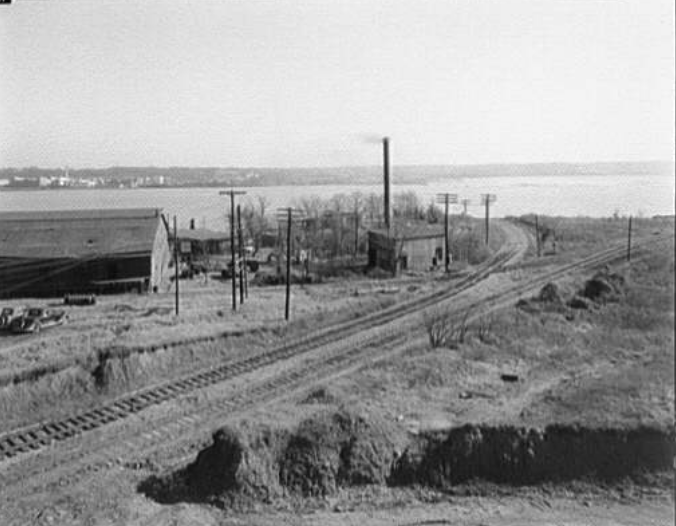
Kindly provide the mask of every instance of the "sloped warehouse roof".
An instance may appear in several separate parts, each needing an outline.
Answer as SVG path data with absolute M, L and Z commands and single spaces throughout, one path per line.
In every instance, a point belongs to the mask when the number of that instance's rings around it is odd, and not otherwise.
M 0 213 L 0 296 L 54 296 L 66 293 L 89 292 L 122 292 L 130 290 L 160 290 L 168 281 L 168 262 L 170 258 L 166 224 L 158 209 L 110 209 L 106 210 L 92 210 Z
M 110 209 L 106 210 L 89 210 L 0 213 L 0 258 L 37 258 L 42 259 L 91 257 L 101 255 L 126 254 L 152 251 L 160 216 L 160 209 Z

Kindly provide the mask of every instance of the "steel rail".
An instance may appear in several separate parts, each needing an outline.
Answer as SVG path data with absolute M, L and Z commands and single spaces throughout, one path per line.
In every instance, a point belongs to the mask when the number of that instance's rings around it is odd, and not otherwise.
M 230 362 L 191 373 L 173 380 L 127 394 L 93 409 L 57 420 L 33 425 L 0 436 L 0 462 L 20 454 L 42 449 L 55 442 L 65 440 L 79 434 L 127 417 L 149 407 L 223 381 L 228 380 L 282 360 L 301 355 L 328 344 L 389 323 L 447 300 L 469 289 L 503 266 L 513 255 L 514 251 L 504 251 L 471 275 L 463 279 L 453 287 L 426 295 L 361 318 L 333 326 L 305 337 L 292 340 L 272 349 L 244 359 Z M 567 273 L 573 269 L 591 265 L 603 264 L 624 255 L 624 246 L 617 246 L 605 250 L 573 263 L 561 267 L 554 271 L 536 279 L 524 286 L 514 286 L 509 293 L 528 290 L 545 279 L 550 280 Z M 654 238 L 635 245 L 636 249 L 643 248 L 648 243 L 662 241 Z M 483 299 L 484 304 L 492 298 Z
M 170 443 L 190 440 L 189 435 L 196 427 L 209 425 L 211 419 L 217 418 L 222 419 L 224 411 L 230 416 L 238 414 L 258 404 L 296 391 L 335 374 L 341 374 L 353 367 L 363 365 L 364 361 L 391 355 L 391 351 L 383 351 L 384 346 L 391 348 L 399 345 L 409 336 L 401 325 L 392 322 L 386 327 L 361 336 L 358 346 L 348 340 L 340 342 L 338 350 L 315 358 L 309 362 L 256 384 L 227 399 L 213 400 L 189 414 L 166 416 L 153 424 L 153 433 L 139 434 L 121 443 L 111 439 L 109 445 L 101 450 L 97 449 L 79 465 L 58 473 L 52 469 L 49 476 L 40 469 L 34 472 L 46 475 L 36 482 L 41 486 L 62 485 L 79 479 L 80 475 L 98 471 L 104 467 L 140 452 L 147 453 L 149 447 L 156 449 L 165 445 L 167 434 L 180 437 Z M 575 263 L 564 266 L 537 277 L 527 284 L 509 287 L 480 300 L 467 300 L 454 304 L 449 312 L 451 319 L 468 322 L 490 311 L 503 306 L 523 294 L 535 290 L 543 284 L 576 269 L 594 268 L 625 258 L 622 246 L 598 253 Z M 3 483 L 11 486 L 31 476 L 29 468 L 27 473 L 23 468 L 17 477 L 4 478 Z M 468 309 L 473 312 L 471 316 L 465 316 Z M 59 463 L 59 465 L 67 464 L 73 460 Z

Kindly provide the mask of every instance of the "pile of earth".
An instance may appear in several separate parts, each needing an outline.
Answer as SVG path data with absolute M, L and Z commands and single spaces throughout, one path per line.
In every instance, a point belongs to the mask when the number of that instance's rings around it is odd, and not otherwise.
M 143 482 L 139 489 L 159 502 L 170 503 L 183 501 L 196 502 L 209 502 L 230 507 L 246 507 L 253 502 L 269 503 L 284 497 L 320 497 L 332 494 L 340 487 L 371 484 L 384 485 L 391 470 L 401 434 L 392 424 L 373 416 L 368 417 L 351 410 L 341 408 L 337 410 L 324 410 L 303 421 L 294 429 L 273 429 L 260 424 L 246 424 L 218 429 L 213 435 L 213 442 L 199 453 L 195 461 L 185 468 L 166 477 L 153 477 Z
M 645 473 L 669 470 L 675 451 L 673 430 L 659 427 L 638 427 L 633 429 L 584 427 L 575 425 L 551 425 L 542 429 L 511 426 L 467 425 L 448 430 L 425 433 L 407 448 L 397 462 L 390 477 L 390 482 L 402 485 L 418 484 L 444 488 L 476 479 L 506 484 L 530 484 L 546 482 L 561 482 L 585 478 L 604 481 L 618 480 L 627 477 L 639 477 Z
M 583 289 L 578 294 L 578 295 L 600 304 L 611 302 L 618 301 L 624 296 L 626 289 L 626 280 L 622 275 L 610 272 L 606 270 L 599 272 L 586 282 Z
M 445 430 L 426 431 L 406 436 L 398 428 L 383 420 L 342 408 L 337 410 L 325 410 L 303 421 L 293 429 L 274 429 L 258 424 L 241 423 L 236 427 L 221 428 L 213 434 L 213 442 L 199 453 L 195 461 L 183 469 L 165 476 L 153 476 L 140 483 L 139 491 L 161 503 L 194 502 L 208 503 L 232 509 L 250 509 L 260 503 L 302 502 L 305 497 L 328 497 L 343 488 L 368 485 L 418 485 L 441 489 L 475 480 L 507 484 L 528 484 L 583 479 L 609 481 L 640 477 L 647 473 L 668 473 L 675 451 L 673 429 L 656 427 L 620 428 L 591 428 L 572 425 L 551 425 L 542 429 L 514 426 L 466 425 Z
M 561 291 L 557 284 L 552 283 L 548 283 L 540 290 L 539 294 L 533 297 L 519 300 L 516 305 L 519 309 L 533 314 L 543 312 L 564 312 L 566 309 L 566 304 Z
M 611 272 L 607 268 L 598 272 L 590 279 L 567 301 L 559 287 L 553 283 L 547 283 L 536 296 L 526 299 L 520 299 L 515 306 L 520 309 L 532 314 L 544 312 L 550 312 L 567 313 L 569 309 L 575 309 L 590 310 L 597 306 L 620 301 L 625 294 L 627 286 L 626 280 L 622 275 Z

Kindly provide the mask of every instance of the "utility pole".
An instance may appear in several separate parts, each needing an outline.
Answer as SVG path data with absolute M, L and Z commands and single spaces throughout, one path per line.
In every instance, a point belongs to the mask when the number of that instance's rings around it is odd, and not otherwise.
M 471 200 L 466 198 L 461 200 L 461 203 L 463 207 L 463 216 L 467 216 L 467 212 L 468 206 L 471 202 Z
M 437 195 L 437 202 L 444 204 L 445 208 L 444 216 L 445 250 L 445 272 L 448 273 L 450 264 L 449 239 L 449 204 L 453 204 L 457 203 L 457 194 L 441 193 Z
M 359 246 L 359 215 L 357 211 L 355 211 L 355 243 L 354 252 L 356 258 L 358 256 Z
M 632 227 L 632 217 L 630 214 L 628 224 L 628 234 L 627 255 L 627 261 L 631 261 L 631 249 Z
M 481 194 L 481 202 L 485 207 L 485 244 L 488 245 L 489 241 L 489 212 L 490 204 L 496 201 L 496 194 Z
M 541 255 L 541 239 L 540 235 L 539 224 L 538 216 L 536 213 L 535 218 L 535 223 L 536 239 L 536 243 L 537 257 L 539 258 Z
M 175 277 L 175 313 L 177 317 L 179 314 L 179 252 L 179 243 L 177 227 L 177 218 L 175 215 L 173 219 L 174 227 L 174 255 Z
M 282 235 L 281 224 L 278 217 L 278 221 L 277 244 L 277 275 L 279 276 L 281 273 L 281 268 L 282 246 Z
M 358 255 L 359 245 L 359 225 L 360 221 L 359 214 L 359 199 L 355 197 L 354 206 L 354 211 L 355 233 L 355 238 L 354 253 L 355 259 Z
M 389 143 L 389 137 L 383 137 L 382 141 L 383 143 L 383 162 L 384 184 L 384 217 L 385 229 L 386 227 L 389 239 L 390 234 L 391 223 L 390 200 L 390 166 Z
M 244 303 L 244 271 L 246 267 L 244 263 L 244 244 L 242 240 L 242 212 L 239 205 L 237 205 L 237 242 L 239 245 L 239 304 Z
M 249 299 L 248 298 L 248 272 L 247 257 L 246 246 L 243 253 L 243 261 L 244 283 L 244 288 L 245 298 Z M 242 232 L 241 216 L 238 205 L 238 221 L 239 225 L 240 233 Z
M 299 217 L 300 213 L 289 206 L 288 208 L 284 208 L 278 209 L 278 221 L 287 221 L 287 250 L 286 273 L 286 286 L 285 309 L 285 320 L 288 321 L 290 313 L 290 292 L 291 270 L 291 258 L 292 252 L 291 247 L 292 235 L 292 220 L 294 216 Z
M 235 232 L 235 195 L 243 195 L 247 192 L 241 191 L 235 191 L 231 189 L 227 191 L 221 191 L 219 195 L 229 195 L 231 203 L 230 225 L 231 237 L 231 263 L 232 267 L 231 271 L 232 293 L 232 307 L 233 311 L 237 311 L 237 305 L 236 290 L 237 286 L 236 281 L 236 271 Z

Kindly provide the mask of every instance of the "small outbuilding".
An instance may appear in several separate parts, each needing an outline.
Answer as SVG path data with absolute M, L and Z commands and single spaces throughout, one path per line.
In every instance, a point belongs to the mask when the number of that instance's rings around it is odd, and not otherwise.
M 442 225 L 416 225 L 394 228 L 389 232 L 385 229 L 369 230 L 368 235 L 368 267 L 377 267 L 395 274 L 405 270 L 424 271 L 443 265 L 444 249 L 444 229 Z
M 169 262 L 171 258 L 168 241 L 168 229 L 159 209 L 108 209 L 104 210 L 83 210 L 0 213 L 0 296 L 53 296 L 71 293 L 95 293 L 129 291 L 155 291 L 165 289 L 169 286 Z
M 179 229 L 178 234 L 181 246 L 180 251 L 182 255 L 189 255 L 195 258 L 214 255 L 223 255 L 230 252 L 230 234 L 222 232 L 201 228 L 202 229 Z

